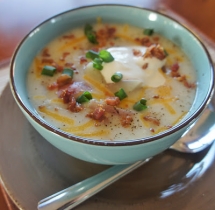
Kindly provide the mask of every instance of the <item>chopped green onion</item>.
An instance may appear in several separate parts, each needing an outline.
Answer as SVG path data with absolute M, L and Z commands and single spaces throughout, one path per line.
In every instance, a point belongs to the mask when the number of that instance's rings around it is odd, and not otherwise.
M 86 24 L 84 30 L 85 34 L 90 42 L 94 44 L 97 44 L 98 43 L 96 38 L 96 34 L 94 30 L 93 32 L 93 28 L 90 24 Z
M 127 95 L 124 90 L 124 89 L 121 88 L 120 90 L 115 93 L 115 97 L 116 96 L 121 100 L 122 100 L 127 97 Z
M 69 68 L 65 68 L 65 70 L 64 68 L 62 74 L 66 74 L 72 78 L 73 78 L 74 71 L 73 70 Z
M 87 102 L 92 99 L 92 96 L 90 92 L 86 91 L 82 94 L 82 95 L 77 98 L 76 101 L 79 103 L 83 103 Z
M 88 32 L 93 30 L 93 27 L 89 24 L 87 23 L 85 26 L 84 30 L 85 34 L 85 36 Z
M 82 95 L 78 97 L 76 101 L 79 103 L 84 103 L 89 101 L 89 100 L 86 96 Z
M 150 36 L 154 33 L 154 30 L 149 28 L 148 29 L 144 29 L 144 34 Z
M 114 58 L 111 54 L 111 53 L 105 50 L 101 50 L 99 53 L 99 56 L 104 62 L 109 63 L 107 62 L 111 62 L 115 59 Z
M 102 64 L 102 60 L 98 58 L 95 58 L 93 61 L 93 67 L 98 70 L 102 70 L 103 68 Z
M 90 50 L 86 53 L 86 57 L 93 60 L 93 59 L 98 58 L 99 58 L 99 53 L 95 51 L 91 50 Z
M 116 83 L 117 82 L 119 82 L 123 77 L 123 75 L 119 72 L 117 72 L 113 74 L 111 78 L 112 81 Z
M 94 32 L 88 32 L 87 35 L 88 40 L 92 43 L 95 44 L 97 44 L 98 43 L 96 39 L 96 36 Z
M 147 108 L 146 104 L 147 100 L 143 98 L 141 100 L 134 104 L 133 109 L 137 111 L 141 111 L 146 109 Z
M 93 61 L 93 67 L 99 70 L 102 70 L 103 68 L 102 63 L 105 62 L 110 62 L 114 60 L 113 56 L 107 51 L 105 50 L 101 50 L 99 53 L 95 51 L 91 50 L 90 50 L 86 53 L 86 57 L 92 59 Z
M 56 70 L 56 68 L 52 66 L 44 66 L 41 73 L 42 75 L 53 76 Z

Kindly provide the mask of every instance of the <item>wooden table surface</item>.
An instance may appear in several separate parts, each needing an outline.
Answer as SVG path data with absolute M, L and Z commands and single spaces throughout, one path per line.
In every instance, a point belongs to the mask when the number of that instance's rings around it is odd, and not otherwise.
M 215 41 L 215 0 L 182 0 L 178 1 L 172 0 L 131 0 L 125 1 L 119 0 L 111 1 L 93 0 L 89 1 L 85 0 L 43 0 L 32 1 L 26 0 L 18 0 L 14 1 L 10 0 L 0 0 L 0 66 L 11 57 L 17 45 L 28 32 L 38 24 L 47 18 L 67 10 L 81 6 L 93 4 L 106 3 L 117 3 L 122 4 L 124 3 L 156 10 L 169 14 L 181 21 L 187 21 L 191 27 L 195 28 L 204 37 L 208 40 L 209 45 L 214 45 Z M 17 209 L 7 196 L 6 192 L 0 184 L 0 210 L 15 210 Z M 2 69 L 0 72 L 0 91 L 2 91 L 3 87 L 8 81 L 8 69 Z

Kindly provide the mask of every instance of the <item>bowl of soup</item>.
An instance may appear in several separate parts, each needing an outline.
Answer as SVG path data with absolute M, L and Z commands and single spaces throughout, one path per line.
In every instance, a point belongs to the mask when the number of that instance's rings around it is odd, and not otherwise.
M 33 29 L 22 41 L 17 48 L 11 61 L 10 81 L 11 89 L 15 100 L 25 116 L 35 129 L 48 141 L 63 152 L 82 160 L 100 164 L 127 164 L 153 156 L 165 150 L 177 141 L 198 117 L 208 104 L 212 96 L 214 84 L 214 76 L 212 63 L 209 54 L 200 40 L 187 28 L 176 21 L 164 15 L 151 10 L 124 5 L 94 5 L 74 9 L 55 16 L 45 21 Z

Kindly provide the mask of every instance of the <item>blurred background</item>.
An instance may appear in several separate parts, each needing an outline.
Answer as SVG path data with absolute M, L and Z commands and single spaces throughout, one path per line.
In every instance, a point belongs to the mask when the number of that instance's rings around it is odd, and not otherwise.
M 0 0 L 0 61 L 9 58 L 12 54 L 18 42 L 35 26 L 44 20 L 52 16 L 70 9 L 86 5 L 104 3 L 130 4 L 136 6 L 148 8 L 166 12 L 173 12 L 179 15 L 187 20 L 196 27 L 200 29 L 204 33 L 208 35 L 215 42 L 215 29 L 214 25 L 215 15 L 215 0 L 182 0 L 178 1 L 172 0 L 116 0 L 115 1 L 109 0 L 77 0 L 39 0 L 35 1 L 21 0 Z

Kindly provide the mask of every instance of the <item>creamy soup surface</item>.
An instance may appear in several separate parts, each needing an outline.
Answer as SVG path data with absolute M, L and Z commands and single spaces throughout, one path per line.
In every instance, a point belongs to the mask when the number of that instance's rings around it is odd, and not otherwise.
M 125 24 L 109 24 L 98 21 L 97 23 L 90 25 L 89 24 L 72 30 L 53 40 L 36 56 L 30 68 L 27 80 L 28 86 L 29 98 L 40 115 L 48 122 L 56 128 L 75 135 L 88 138 L 111 140 L 123 140 L 143 138 L 157 134 L 170 128 L 176 124 L 187 114 L 194 100 L 196 88 L 196 77 L 194 68 L 188 58 L 180 48 L 170 41 L 156 33 L 153 29 L 144 29 Z

